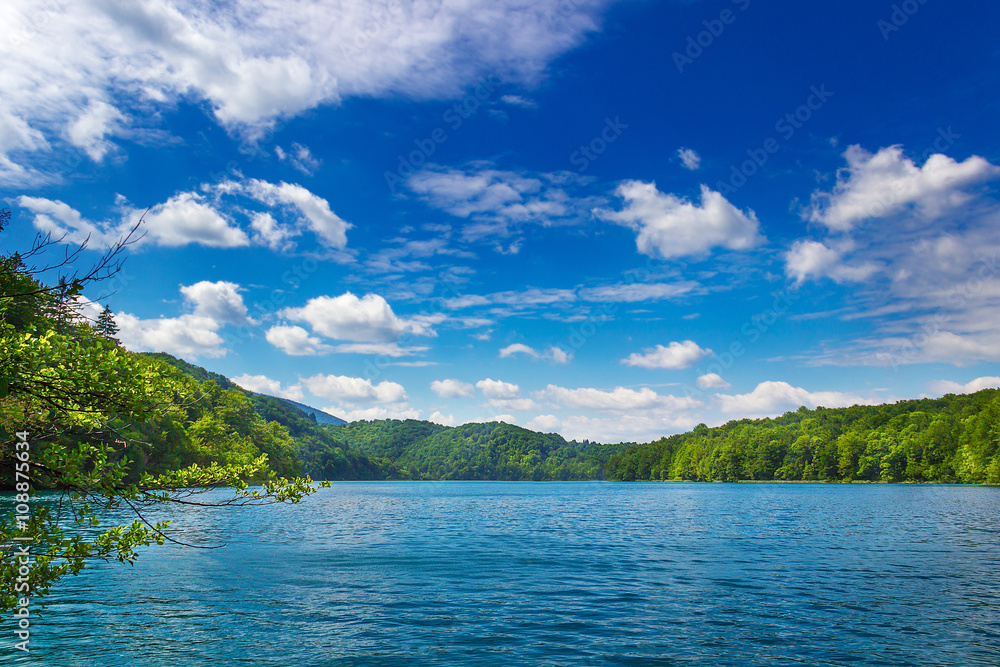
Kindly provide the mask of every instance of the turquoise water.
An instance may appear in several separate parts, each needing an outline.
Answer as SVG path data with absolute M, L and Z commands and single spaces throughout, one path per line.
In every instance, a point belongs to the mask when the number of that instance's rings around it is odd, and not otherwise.
M 102 563 L 64 581 L 32 628 L 31 657 L 16 664 L 63 665 L 667 665 L 1000 665 L 1000 489 L 927 486 L 405 482 L 337 484 L 296 506 L 183 511 L 177 524 L 186 540 L 227 546 L 211 550 L 168 546 L 148 548 L 134 567 Z

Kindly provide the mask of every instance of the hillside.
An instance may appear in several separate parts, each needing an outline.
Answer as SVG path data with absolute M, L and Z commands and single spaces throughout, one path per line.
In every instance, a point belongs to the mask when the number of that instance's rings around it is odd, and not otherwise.
M 326 427 L 332 435 L 349 446 L 371 457 L 390 461 L 398 467 L 401 474 L 415 479 L 468 480 L 581 480 L 602 479 L 604 467 L 610 456 L 623 450 L 625 445 L 567 442 L 560 435 L 536 433 L 520 427 L 500 422 L 466 424 L 458 427 L 448 427 L 416 420 L 380 420 L 355 422 L 341 427 Z
M 774 419 L 732 421 L 715 429 L 699 426 L 692 431 L 632 447 L 608 459 L 607 479 L 627 481 L 662 480 L 722 481 L 757 480 L 1000 483 L 1000 390 L 990 389 L 967 395 L 948 395 L 939 399 L 922 399 L 875 406 L 807 410 L 803 408 Z

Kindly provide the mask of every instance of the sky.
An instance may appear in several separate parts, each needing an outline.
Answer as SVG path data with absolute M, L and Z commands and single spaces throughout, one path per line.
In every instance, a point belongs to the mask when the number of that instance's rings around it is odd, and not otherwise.
M 116 0 L 7 0 L 0 9 L 0 201 L 14 214 L 0 251 L 25 248 L 39 232 L 71 245 L 87 240 L 86 264 L 143 218 L 142 235 L 116 279 L 87 288 L 84 313 L 111 308 L 127 349 L 170 353 L 230 377 L 249 390 L 292 398 L 347 419 L 418 418 L 445 424 L 500 420 L 578 440 L 647 441 L 704 424 L 776 415 L 798 408 L 886 402 L 1000 386 L 1000 125 L 1000 4 L 966 0 L 800 2 L 749 0 L 624 1 L 592 0 L 388 0 L 381 2 Z

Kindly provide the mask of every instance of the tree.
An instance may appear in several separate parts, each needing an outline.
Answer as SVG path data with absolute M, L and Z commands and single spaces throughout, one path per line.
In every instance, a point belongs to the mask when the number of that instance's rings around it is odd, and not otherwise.
M 14 512 L 0 517 L 0 611 L 24 606 L 24 600 L 45 595 L 61 576 L 78 572 L 93 558 L 133 563 L 140 547 L 180 539 L 170 531 L 170 520 L 153 522 L 146 518 L 150 508 L 182 504 L 225 506 L 297 501 L 314 490 L 309 478 L 277 478 L 270 468 L 266 453 L 227 462 L 212 460 L 154 474 L 135 474 L 133 455 L 144 444 L 129 436 L 143 424 L 159 420 L 169 424 L 172 415 L 185 410 L 175 402 L 180 395 L 193 404 L 199 400 L 175 377 L 164 373 L 161 363 L 128 352 L 80 319 L 75 297 L 120 270 L 123 250 L 137 239 L 138 225 L 103 254 L 86 272 L 63 273 L 53 288 L 38 278 L 50 270 L 70 270 L 87 245 L 66 250 L 62 259 L 42 266 L 31 263 L 62 240 L 40 235 L 27 252 L 0 256 L 0 483 L 16 491 Z M 93 527 L 102 525 L 102 513 L 120 507 L 135 516 L 131 524 L 107 527 L 95 535 Z M 266 442 L 273 452 L 285 452 L 282 434 L 257 426 L 256 441 Z M 220 486 L 230 489 L 225 499 L 209 501 L 197 494 Z M 53 489 L 62 493 L 51 502 L 36 502 L 34 490 Z M 236 402 L 229 411 L 234 420 L 245 419 L 245 406 Z M 10 215 L 0 211 L 0 233 Z M 259 488 L 249 487 L 252 480 L 262 481 Z M 247 421 L 248 434 L 255 427 Z
M 113 314 L 109 307 L 105 307 L 98 317 L 95 328 L 100 335 L 108 339 L 117 341 L 116 337 L 119 329 L 114 319 Z

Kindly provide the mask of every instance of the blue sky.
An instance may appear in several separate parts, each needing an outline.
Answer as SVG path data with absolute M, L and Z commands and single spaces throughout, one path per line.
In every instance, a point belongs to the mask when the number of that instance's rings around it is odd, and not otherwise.
M 968 1 L 800 3 L 753 0 L 665 2 L 578 0 L 344 3 L 328 2 L 15 2 L 0 10 L 7 32 L 0 47 L 0 193 L 15 218 L 0 240 L 7 252 L 45 231 L 98 249 L 115 240 L 146 211 L 145 232 L 115 283 L 85 296 L 113 309 L 127 348 L 166 351 L 233 378 L 247 388 L 301 400 L 348 419 L 410 417 L 450 424 L 499 419 L 581 440 L 643 440 L 735 418 L 775 415 L 802 405 L 842 406 L 973 390 L 1000 384 L 1000 211 L 999 44 L 995 35 L 1000 6 Z

